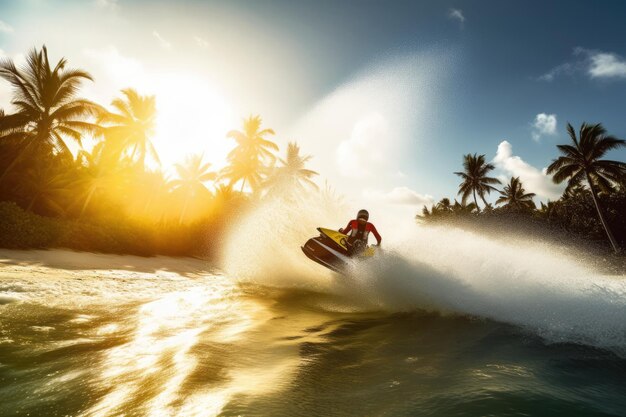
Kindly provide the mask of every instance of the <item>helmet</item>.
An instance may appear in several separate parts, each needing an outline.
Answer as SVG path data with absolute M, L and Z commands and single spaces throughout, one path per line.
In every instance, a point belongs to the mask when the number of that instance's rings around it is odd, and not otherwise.
M 367 221 L 369 218 L 369 213 L 367 210 L 363 209 L 359 210 L 357 215 L 357 219 L 363 218 Z

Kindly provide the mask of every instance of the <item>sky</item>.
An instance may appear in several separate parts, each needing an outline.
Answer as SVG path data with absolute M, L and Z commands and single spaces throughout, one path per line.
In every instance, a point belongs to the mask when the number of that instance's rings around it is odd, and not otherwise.
M 564 187 L 554 184 L 543 171 L 558 154 L 555 144 L 568 142 L 565 124 L 602 123 L 610 134 L 626 139 L 626 3 L 619 1 L 537 1 L 515 2 L 491 1 L 270 1 L 18 0 L 0 0 L 0 55 L 20 61 L 29 49 L 46 44 L 52 59 L 68 58 L 70 66 L 88 70 L 96 81 L 86 84 L 80 95 L 107 105 L 124 88 L 133 87 L 143 94 L 156 94 L 159 113 L 154 143 L 166 168 L 190 153 L 201 153 L 219 169 L 233 142 L 224 136 L 228 130 L 239 127 L 244 116 L 261 114 L 265 126 L 273 128 L 282 152 L 290 141 L 298 141 L 304 154 L 312 154 L 311 167 L 320 172 L 319 184 L 326 180 L 358 207 L 382 202 L 414 214 L 425 204 L 457 194 L 462 157 L 466 153 L 484 154 L 496 167 L 494 175 L 504 180 L 519 175 L 527 190 L 543 201 L 558 198 Z M 0 82 L 0 106 L 10 110 L 10 89 Z M 610 153 L 611 159 L 626 160 L 626 150 Z

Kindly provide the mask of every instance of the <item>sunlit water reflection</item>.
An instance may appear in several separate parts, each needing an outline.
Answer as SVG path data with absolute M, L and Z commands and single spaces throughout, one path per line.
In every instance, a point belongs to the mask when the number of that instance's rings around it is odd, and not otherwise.
M 261 416 L 400 415 L 624 415 L 626 408 L 625 361 L 611 352 L 570 344 L 547 345 L 536 336 L 509 325 L 461 316 L 443 317 L 418 311 L 410 313 L 352 312 L 326 307 L 340 302 L 327 294 L 271 289 L 250 284 L 240 285 L 233 279 L 208 270 L 201 261 L 112 257 L 90 260 L 91 264 L 101 264 L 101 269 L 57 261 L 31 262 L 27 258 L 4 260 L 0 275 L 0 416 L 188 416 L 247 415 Z

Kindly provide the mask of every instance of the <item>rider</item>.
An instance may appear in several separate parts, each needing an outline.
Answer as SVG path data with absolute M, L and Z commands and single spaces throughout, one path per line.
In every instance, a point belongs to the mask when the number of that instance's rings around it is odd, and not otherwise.
M 368 222 L 369 216 L 369 212 L 364 209 L 358 211 L 356 220 L 351 220 L 345 228 L 339 231 L 349 236 L 348 240 L 349 246 L 354 248 L 358 251 L 364 249 L 367 245 L 369 233 L 372 232 L 377 240 L 377 246 L 380 246 L 382 238 L 373 224 Z

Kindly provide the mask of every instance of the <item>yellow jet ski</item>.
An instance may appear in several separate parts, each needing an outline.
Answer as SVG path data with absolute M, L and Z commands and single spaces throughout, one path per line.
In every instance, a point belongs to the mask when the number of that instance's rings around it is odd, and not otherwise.
M 362 241 L 355 241 L 353 245 L 349 241 L 348 236 L 342 233 L 331 229 L 323 228 L 316 228 L 321 234 L 317 237 L 311 238 L 301 248 L 305 255 L 312 260 L 336 272 L 342 273 L 349 265 L 354 264 L 355 260 L 360 259 L 370 258 L 376 254 L 376 247 L 364 245 Z

